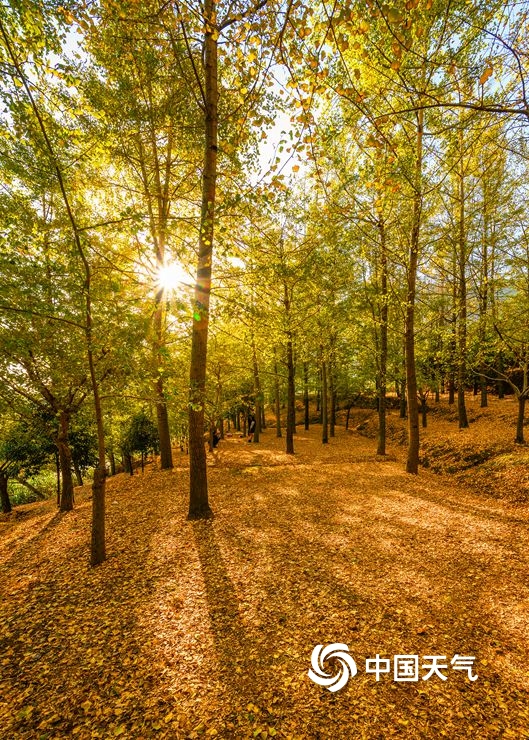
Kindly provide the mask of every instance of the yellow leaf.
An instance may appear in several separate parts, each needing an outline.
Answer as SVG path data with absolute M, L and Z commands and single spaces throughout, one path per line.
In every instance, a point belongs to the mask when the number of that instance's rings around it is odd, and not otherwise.
M 489 64 L 484 71 L 479 80 L 480 85 L 484 85 L 487 81 L 492 75 L 493 73 L 493 69 L 492 65 Z
M 295 165 L 292 167 L 292 171 L 294 172 L 298 172 L 300 168 L 299 165 Z

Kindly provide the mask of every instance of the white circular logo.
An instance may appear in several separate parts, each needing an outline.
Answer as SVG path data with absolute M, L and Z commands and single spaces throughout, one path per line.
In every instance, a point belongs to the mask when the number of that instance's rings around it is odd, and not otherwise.
M 311 661 L 312 668 L 308 670 L 308 675 L 312 681 L 321 686 L 326 687 L 329 691 L 336 692 L 345 686 L 350 678 L 357 674 L 357 669 L 355 661 L 349 653 L 348 645 L 340 643 L 333 643 L 325 647 L 321 644 L 316 646 L 312 652 Z M 337 675 L 328 674 L 324 669 L 324 661 L 330 658 L 336 658 L 340 665 L 340 669 Z

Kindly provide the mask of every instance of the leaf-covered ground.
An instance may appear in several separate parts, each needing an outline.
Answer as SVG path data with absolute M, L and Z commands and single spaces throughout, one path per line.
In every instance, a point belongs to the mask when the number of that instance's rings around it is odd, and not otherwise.
M 323 448 L 317 428 L 296 434 L 296 456 L 289 459 L 269 429 L 258 446 L 232 437 L 210 459 L 210 494 L 216 517 L 212 522 L 186 522 L 187 492 L 186 459 L 180 455 L 174 472 L 147 469 L 144 475 L 119 476 L 108 481 L 108 561 L 93 571 L 88 566 L 90 504 L 87 491 L 78 491 L 77 509 L 66 515 L 56 514 L 52 502 L 27 506 L 0 522 L 0 738 L 71 738 L 304 738 L 529 738 L 529 507 L 482 497 L 426 470 L 417 478 L 404 474 L 400 449 L 392 449 L 397 461 L 376 460 L 372 441 L 338 427 L 336 438 Z M 400 683 L 387 676 L 365 675 L 365 660 L 379 655 L 387 658 L 397 654 L 476 656 L 477 681 L 469 681 L 464 671 L 446 671 L 448 679 Z M 315 644 L 347 643 L 359 672 L 336 696 L 306 677 Z

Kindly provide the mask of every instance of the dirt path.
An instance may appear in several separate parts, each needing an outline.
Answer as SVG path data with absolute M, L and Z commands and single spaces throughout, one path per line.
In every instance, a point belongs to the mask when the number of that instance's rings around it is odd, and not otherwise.
M 210 466 L 210 489 L 216 517 L 211 523 L 185 523 L 187 479 L 184 457 L 175 471 L 109 480 L 109 560 L 93 572 L 86 565 L 90 503 L 84 500 L 72 514 L 58 516 L 50 506 L 32 505 L 26 515 L 0 523 L 2 602 L 0 608 L 0 738 L 144 738 L 245 737 L 338 738 L 529 738 L 529 508 L 493 501 L 454 487 L 426 471 L 415 479 L 402 472 L 402 462 L 376 461 L 372 442 L 338 428 L 338 437 L 322 448 L 317 429 L 297 434 L 295 459 L 283 455 L 283 443 L 267 430 L 259 446 L 237 439 L 223 441 Z M 379 654 L 384 659 L 399 655 L 439 656 L 474 656 L 478 680 L 471 682 L 466 672 L 445 668 L 446 682 L 437 677 L 415 682 L 395 682 L 392 675 L 365 674 L 365 660 Z M 306 676 L 314 646 L 346 642 L 359 671 L 337 695 L 315 684 Z

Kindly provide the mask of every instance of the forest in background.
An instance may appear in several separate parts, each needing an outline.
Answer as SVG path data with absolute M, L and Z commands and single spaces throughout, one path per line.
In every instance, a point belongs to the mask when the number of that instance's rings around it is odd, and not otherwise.
M 20 2 L 1 6 L 0 221 L 0 489 L 4 512 L 21 485 L 39 495 L 37 473 L 51 478 L 58 470 L 60 511 L 72 510 L 74 483 L 93 470 L 91 563 L 105 561 L 105 477 L 134 456 L 156 448 L 162 470 L 173 467 L 173 442 L 190 449 L 189 518 L 210 518 L 205 437 L 215 429 L 242 428 L 250 411 L 256 415 L 256 443 L 265 409 L 275 413 L 287 454 L 294 454 L 296 403 L 318 402 L 324 444 L 333 433 L 336 409 L 368 400 L 379 409 L 377 454 L 386 454 L 386 406 L 395 401 L 408 421 L 407 473 L 418 473 L 420 409 L 444 392 L 455 406 L 459 429 L 469 426 L 464 392 L 475 387 L 485 407 L 490 393 L 515 395 L 519 409 L 511 440 L 524 444 L 524 412 L 529 389 L 529 244 L 526 221 L 528 24 L 526 3 L 417 0 L 392 3 L 212 2 Z

